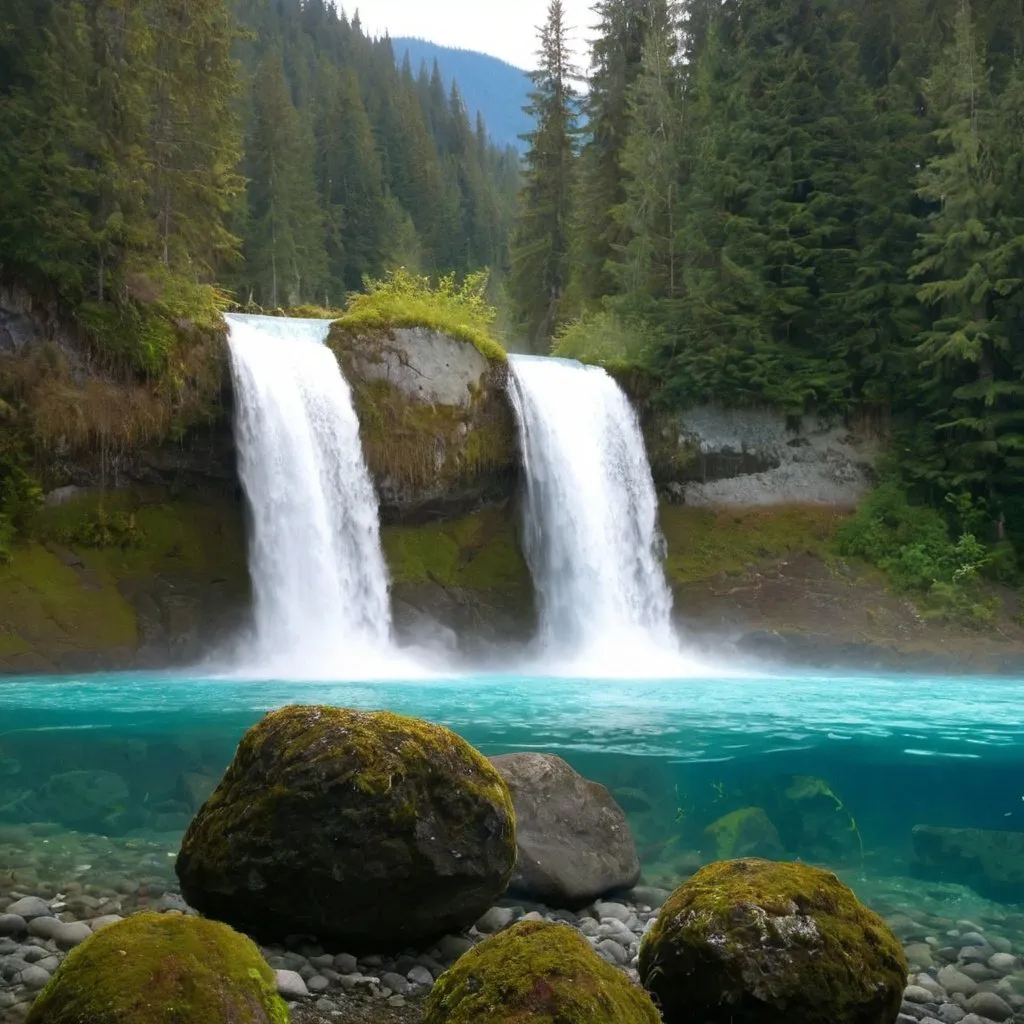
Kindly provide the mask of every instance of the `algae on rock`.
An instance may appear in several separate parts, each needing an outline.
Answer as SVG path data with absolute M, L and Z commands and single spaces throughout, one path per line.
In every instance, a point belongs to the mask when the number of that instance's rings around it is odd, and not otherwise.
M 276 994 L 274 973 L 252 941 L 223 924 L 195 917 L 144 912 L 105 927 L 72 950 L 32 1006 L 25 1024 L 186 1024 L 213 1024 L 220 1021 L 236 1024 L 289 1024 L 288 1006 Z
M 506 784 L 487 759 L 454 733 L 442 726 L 385 712 L 367 713 L 330 707 L 294 706 L 270 713 L 246 733 L 224 778 L 197 814 L 184 838 L 176 866 L 184 897 L 199 910 L 261 936 L 280 939 L 293 933 L 333 938 L 359 946 L 404 945 L 470 925 L 502 895 L 515 862 L 515 814 Z
M 526 920 L 488 938 L 466 953 L 438 979 L 425 1002 L 425 1024 L 584 1024 L 659 1024 L 659 1014 L 647 994 L 635 986 L 624 974 L 598 956 L 586 940 L 568 925 Z
M 697 1019 L 710 1024 L 787 1024 L 797 1019 L 803 1024 L 893 1024 L 898 1015 L 907 978 L 907 963 L 900 943 L 881 918 L 863 906 L 846 886 L 829 872 L 803 864 L 743 859 L 710 864 L 679 887 L 662 907 L 658 920 L 641 942 L 638 968 L 642 982 L 660 1004 L 666 1024 L 679 1024 Z

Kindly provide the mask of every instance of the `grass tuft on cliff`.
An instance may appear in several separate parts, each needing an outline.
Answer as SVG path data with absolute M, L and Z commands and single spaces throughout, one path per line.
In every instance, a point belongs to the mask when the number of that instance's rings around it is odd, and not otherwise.
M 484 272 L 472 273 L 459 285 L 454 274 L 441 277 L 435 286 L 429 278 L 413 274 L 403 268 L 391 272 L 382 280 L 367 280 L 365 292 L 351 296 L 345 312 L 335 322 L 340 329 L 353 335 L 371 335 L 402 328 L 427 328 L 471 344 L 489 360 L 504 362 L 508 355 L 492 333 L 497 311 L 483 298 L 489 276 Z

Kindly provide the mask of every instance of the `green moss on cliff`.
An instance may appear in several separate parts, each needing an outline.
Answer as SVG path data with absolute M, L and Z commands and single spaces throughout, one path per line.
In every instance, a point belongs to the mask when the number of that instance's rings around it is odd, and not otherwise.
M 64 564 L 59 556 L 36 542 L 15 548 L 9 564 L 0 568 L 0 614 L 8 639 L 3 653 L 58 652 L 69 649 L 96 651 L 134 646 L 138 639 L 135 612 L 117 589 L 116 577 L 103 565 L 89 567 L 73 558 L 74 565 Z
M 88 494 L 60 506 L 42 509 L 34 526 L 36 541 L 13 546 L 10 563 L 0 566 L 0 659 L 35 657 L 38 664 L 52 664 L 71 653 L 101 654 L 131 651 L 140 642 L 136 610 L 127 594 L 133 591 L 145 593 L 157 578 L 203 582 L 222 581 L 235 584 L 241 593 L 248 583 L 241 518 L 234 505 L 170 499 L 161 492 L 114 492 L 102 497 Z
M 514 427 L 510 412 L 503 404 L 488 402 L 476 407 L 433 405 L 413 401 L 398 388 L 383 380 L 352 381 L 364 451 L 369 467 L 378 478 L 387 478 L 413 488 L 445 486 L 493 472 L 508 470 L 517 460 Z
M 808 553 L 824 557 L 828 554 L 830 540 L 847 513 L 833 507 L 817 505 L 783 505 L 742 509 L 724 509 L 663 505 L 660 511 L 660 523 L 668 545 L 666 568 L 670 581 L 682 584 L 710 579 L 722 573 L 739 573 L 747 565 L 764 559 L 784 557 L 791 554 Z
M 337 328 L 354 336 L 370 336 L 384 334 L 399 328 L 423 327 L 469 343 L 488 359 L 504 363 L 508 355 L 492 333 L 496 312 L 483 298 L 487 282 L 487 274 L 472 274 L 460 286 L 452 274 L 440 279 L 435 286 L 427 279 L 398 269 L 383 280 L 368 282 L 368 292 L 352 296 L 345 312 L 337 320 Z
M 519 546 L 515 524 L 508 509 L 493 507 L 465 517 L 417 526 L 389 526 L 382 530 L 383 549 L 394 581 L 398 583 L 434 582 L 446 587 L 456 587 L 531 592 L 531 577 Z
M 213 1024 L 216 1020 L 236 1024 L 289 1024 L 287 1005 L 275 993 L 274 973 L 251 940 L 220 923 L 193 917 L 141 913 L 102 929 L 73 950 L 32 1006 L 26 1024 L 79 1024 L 84 1021 L 106 1024 Z

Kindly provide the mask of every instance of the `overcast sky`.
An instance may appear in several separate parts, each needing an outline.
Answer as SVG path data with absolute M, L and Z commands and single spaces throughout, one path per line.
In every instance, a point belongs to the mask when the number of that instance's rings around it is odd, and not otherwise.
M 358 9 L 364 30 L 374 35 L 415 36 L 435 43 L 480 51 L 500 58 L 528 70 L 534 68 L 537 45 L 537 28 L 545 19 L 549 0 L 343 0 L 341 5 L 350 16 Z M 593 18 L 590 8 L 593 0 L 563 0 L 567 21 L 582 70 L 587 62 L 585 44 Z

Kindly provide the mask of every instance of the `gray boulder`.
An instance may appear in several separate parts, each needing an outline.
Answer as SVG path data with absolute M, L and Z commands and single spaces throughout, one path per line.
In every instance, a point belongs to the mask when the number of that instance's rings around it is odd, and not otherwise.
M 605 787 L 583 778 L 558 756 L 536 753 L 520 753 L 497 756 L 491 759 L 509 787 L 516 813 L 517 863 L 509 892 L 557 907 L 580 907 L 611 891 L 632 888 L 641 876 L 635 841 L 624 814 Z

